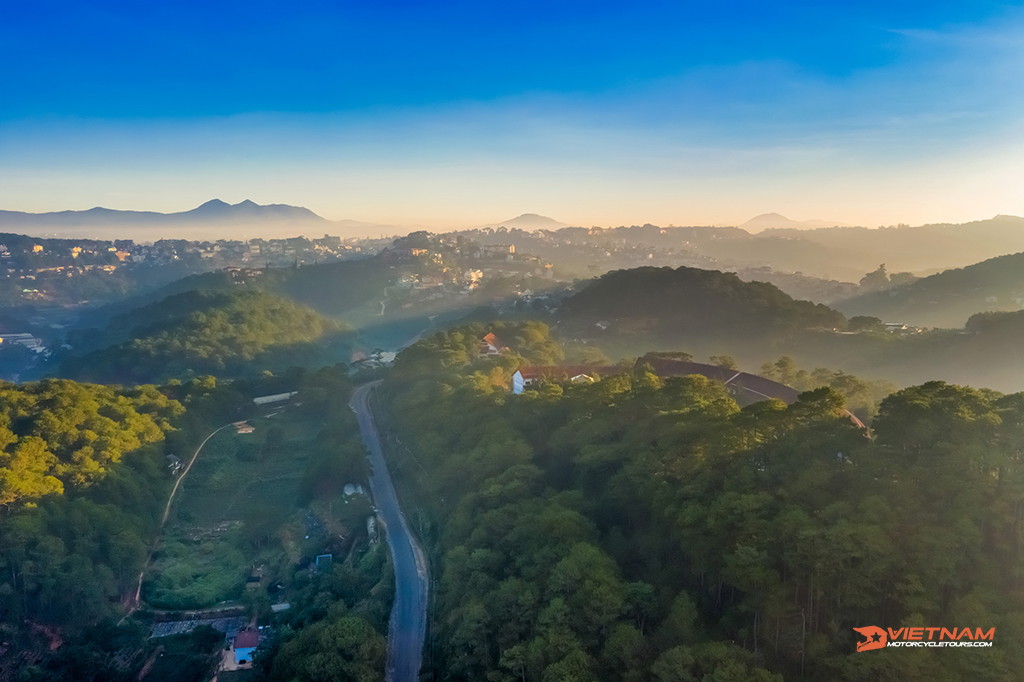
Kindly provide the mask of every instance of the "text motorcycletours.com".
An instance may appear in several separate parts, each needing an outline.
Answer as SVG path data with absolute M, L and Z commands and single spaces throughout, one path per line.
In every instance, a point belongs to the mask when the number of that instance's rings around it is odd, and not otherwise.
M 896 629 L 867 626 L 852 629 L 864 637 L 864 641 L 858 641 L 856 645 L 857 652 L 886 648 L 983 648 L 992 647 L 994 643 L 995 627 L 986 630 L 979 628 L 903 627 Z

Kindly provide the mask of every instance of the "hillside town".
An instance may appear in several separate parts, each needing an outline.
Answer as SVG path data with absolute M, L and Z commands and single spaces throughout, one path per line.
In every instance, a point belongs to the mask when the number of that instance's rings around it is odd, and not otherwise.
M 305 238 L 199 241 L 164 239 L 149 243 L 138 243 L 132 240 L 107 241 L 66 239 L 38 239 L 20 235 L 0 234 L 0 280 L 16 280 L 22 283 L 22 298 L 27 301 L 52 299 L 55 280 L 65 280 L 89 274 L 122 275 L 128 272 L 174 266 L 187 272 L 199 272 L 228 267 L 275 267 L 329 262 L 361 255 L 381 248 L 372 240 L 356 240 L 327 235 L 314 239 Z

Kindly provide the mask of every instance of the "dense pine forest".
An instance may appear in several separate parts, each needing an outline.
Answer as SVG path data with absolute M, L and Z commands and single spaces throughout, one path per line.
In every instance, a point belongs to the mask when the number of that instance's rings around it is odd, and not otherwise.
M 92 339 L 83 334 L 83 340 L 99 349 L 71 357 L 63 363 L 61 374 L 82 380 L 127 383 L 150 383 L 210 374 L 232 377 L 253 375 L 264 369 L 283 369 L 294 363 L 296 356 L 306 356 L 306 360 L 328 365 L 333 356 L 344 356 L 349 347 L 342 338 L 343 326 L 285 298 L 257 290 L 213 291 L 194 290 L 175 295 L 132 311 L 114 319 L 107 330 Z
M 212 567 L 227 579 L 225 592 L 213 599 L 231 601 L 241 613 L 269 619 L 269 598 L 242 594 L 252 557 L 259 557 L 278 586 L 289 594 L 295 608 L 277 620 L 278 634 L 267 642 L 266 666 L 250 672 L 285 681 L 308 664 L 307 650 L 328 640 L 339 658 L 330 665 L 360 679 L 380 679 L 390 593 L 387 550 L 381 545 L 366 545 L 365 531 L 353 534 L 351 559 L 318 576 L 297 563 L 293 539 L 316 514 L 335 531 L 363 527 L 368 501 L 326 513 L 348 481 L 365 481 L 365 462 L 346 403 L 351 385 L 344 369 L 294 370 L 249 381 L 221 381 L 209 376 L 159 387 L 145 385 L 129 389 L 57 380 L 0 387 L 0 432 L 4 444 L 0 459 L 0 634 L 0 679 L 58 682 L 151 680 L 190 682 L 206 679 L 224 646 L 224 633 L 204 628 L 170 638 L 148 639 L 153 619 L 174 618 L 174 609 L 162 615 L 145 602 L 180 598 L 217 584 L 195 560 L 207 554 L 219 562 L 234 552 L 242 564 Z M 251 490 L 262 501 L 241 506 L 239 528 L 221 538 L 168 536 L 160 527 L 161 514 L 177 473 L 168 463 L 185 459 L 219 426 L 255 416 L 252 397 L 285 388 L 299 389 L 309 402 L 295 408 L 295 428 L 262 427 L 264 435 L 241 451 L 219 448 L 239 472 L 259 463 L 266 476 L 279 471 L 273 485 L 284 495 L 272 496 L 257 483 Z M 197 528 L 189 510 L 177 505 L 171 527 Z M 140 572 L 151 561 L 139 605 L 135 601 Z M 165 573 L 165 562 L 179 546 L 187 553 Z M 198 478 L 191 496 L 207 488 L 217 495 L 216 484 Z M 123 620 L 124 614 L 141 605 L 135 619 Z M 184 580 L 172 590 L 174 576 Z M 287 440 L 294 431 L 301 440 Z
M 641 368 L 587 384 L 550 382 L 514 396 L 508 378 L 521 359 L 513 355 L 477 361 L 478 327 L 436 334 L 403 354 L 384 387 L 384 408 L 397 437 L 392 452 L 409 495 L 421 512 L 438 588 L 431 641 L 435 679 L 494 680 L 1010 680 L 1023 665 L 1015 642 L 1020 635 L 1020 511 L 1024 497 L 1020 455 L 1024 405 L 1020 394 L 1008 395 L 933 382 L 895 392 L 883 401 L 868 435 L 843 414 L 844 396 L 828 388 L 806 392 L 793 406 L 769 400 L 740 409 L 724 388 L 701 377 L 661 378 Z M 996 647 L 941 656 L 932 651 L 893 650 L 856 655 L 854 627 L 878 623 L 893 626 L 966 625 L 998 629 Z M 512 349 L 528 362 L 553 352 L 541 326 L 526 325 Z
M 467 323 L 429 335 L 400 352 L 393 367 L 306 369 L 350 358 L 354 336 L 343 324 L 321 315 L 365 304 L 373 296 L 357 286 L 335 301 L 318 285 L 344 268 L 290 270 L 238 287 L 223 273 L 193 278 L 214 285 L 163 294 L 110 318 L 104 330 L 80 329 L 57 374 L 113 383 L 105 387 L 62 379 L 3 386 L 0 416 L 0 594 L 9 655 L 2 658 L 4 680 L 201 680 L 209 677 L 225 639 L 214 630 L 148 640 L 151 621 L 225 607 L 273 627 L 246 678 L 255 682 L 382 679 L 392 584 L 389 553 L 365 521 L 375 513 L 368 498 L 350 499 L 339 491 L 368 479 L 363 449 L 347 402 L 355 382 L 384 377 L 374 405 L 408 518 L 428 549 L 433 587 L 423 677 L 440 680 L 754 680 L 1010 680 L 1023 662 L 1007 643 L 1020 634 L 1020 509 L 1024 507 L 1019 448 L 1024 412 L 1022 396 L 934 381 L 903 388 L 878 378 L 892 366 L 919 368 L 942 357 L 945 372 L 955 371 L 957 355 L 987 349 L 982 367 L 1013 357 L 1020 318 L 1016 312 L 978 313 L 961 330 L 895 337 L 871 316 L 851 317 L 722 272 L 659 268 L 615 272 L 575 286 L 537 322 L 518 309 L 503 321 Z M 771 358 L 755 372 L 804 392 L 795 403 L 741 400 L 705 376 L 660 377 L 641 355 L 614 360 L 617 349 L 672 349 L 646 356 L 709 361 L 732 370 L 756 357 Z M 855 654 L 856 626 L 996 627 L 996 646 L 943 656 L 908 649 Z M 234 423 L 252 426 L 258 435 L 215 439 L 182 491 L 186 499 L 163 528 L 159 519 L 175 476 L 168 463 L 188 455 L 215 429 Z M 511 391 L 516 369 L 559 365 L 575 370 L 541 376 L 519 396 Z M 254 396 L 283 393 L 298 396 L 285 413 L 254 408 Z M 481 339 L 490 332 L 500 340 L 499 354 L 481 358 Z M 864 379 L 846 368 L 874 360 L 883 369 Z M 476 308 L 466 319 L 492 320 L 496 309 Z M 140 588 L 140 614 L 120 624 Z M 339 559 L 321 571 L 312 560 L 323 553 Z M 170 653 L 167 662 L 145 669 L 157 651 Z M 272 613 L 270 603 L 286 599 L 289 610 Z M 260 590 L 246 588 L 258 566 Z M 817 365 L 849 356 L 836 370 Z

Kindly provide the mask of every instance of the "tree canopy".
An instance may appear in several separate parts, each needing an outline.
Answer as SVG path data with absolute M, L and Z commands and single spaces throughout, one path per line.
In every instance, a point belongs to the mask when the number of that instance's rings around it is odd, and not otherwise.
M 922 657 L 891 649 L 870 657 L 856 654 L 853 627 L 975 623 L 1014 640 L 1024 609 L 1019 592 L 1019 514 L 1024 498 L 1019 448 L 1024 399 L 935 382 L 893 393 L 880 404 L 873 440 L 843 415 L 844 397 L 828 387 L 806 392 L 792 406 L 769 400 L 740 409 L 721 386 L 703 377 L 660 378 L 641 369 L 588 384 L 560 384 L 514 396 L 500 379 L 502 359 L 474 359 L 459 349 L 450 332 L 406 350 L 385 386 L 388 422 L 404 445 L 392 453 L 402 479 L 427 517 L 422 527 L 438 583 L 436 623 L 437 673 L 450 679 L 537 680 L 661 680 L 897 679 L 1008 680 L 1024 661 L 1013 647 L 964 651 L 960 657 Z M 776 362 L 778 372 L 798 370 Z
M 139 383 L 210 374 L 225 376 L 252 375 L 263 369 L 277 369 L 323 355 L 323 345 L 343 330 L 342 326 L 305 307 L 279 296 L 254 290 L 214 291 L 193 290 L 177 294 L 114 319 L 105 335 L 113 344 L 92 342 L 101 349 L 66 360 L 61 371 L 74 378 L 112 382 Z
M 97 481 L 127 454 L 146 444 L 161 440 L 170 426 L 169 420 L 183 413 L 183 407 L 149 386 L 125 390 L 64 380 L 46 380 L 20 386 L 7 383 L 0 384 L 0 504 L 7 505 L 37 499 L 48 494 L 59 494 L 70 488 L 84 487 Z

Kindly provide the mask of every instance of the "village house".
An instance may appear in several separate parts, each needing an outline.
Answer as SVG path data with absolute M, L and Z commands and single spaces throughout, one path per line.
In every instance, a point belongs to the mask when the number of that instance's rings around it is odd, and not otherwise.
M 495 356 L 508 351 L 510 349 L 493 333 L 488 333 L 481 339 L 479 349 L 479 357 L 483 358 Z
M 621 373 L 619 368 L 607 366 L 603 367 L 578 365 L 574 366 L 529 366 L 523 365 L 512 375 L 511 386 L 513 394 L 519 395 L 529 386 L 534 385 L 544 380 L 559 381 L 567 381 L 574 384 L 593 383 L 600 377 Z
M 253 653 L 258 646 L 260 641 L 260 634 L 258 630 L 251 630 L 247 629 L 241 631 L 236 635 L 232 644 L 232 652 L 236 668 L 251 667 L 252 661 Z

